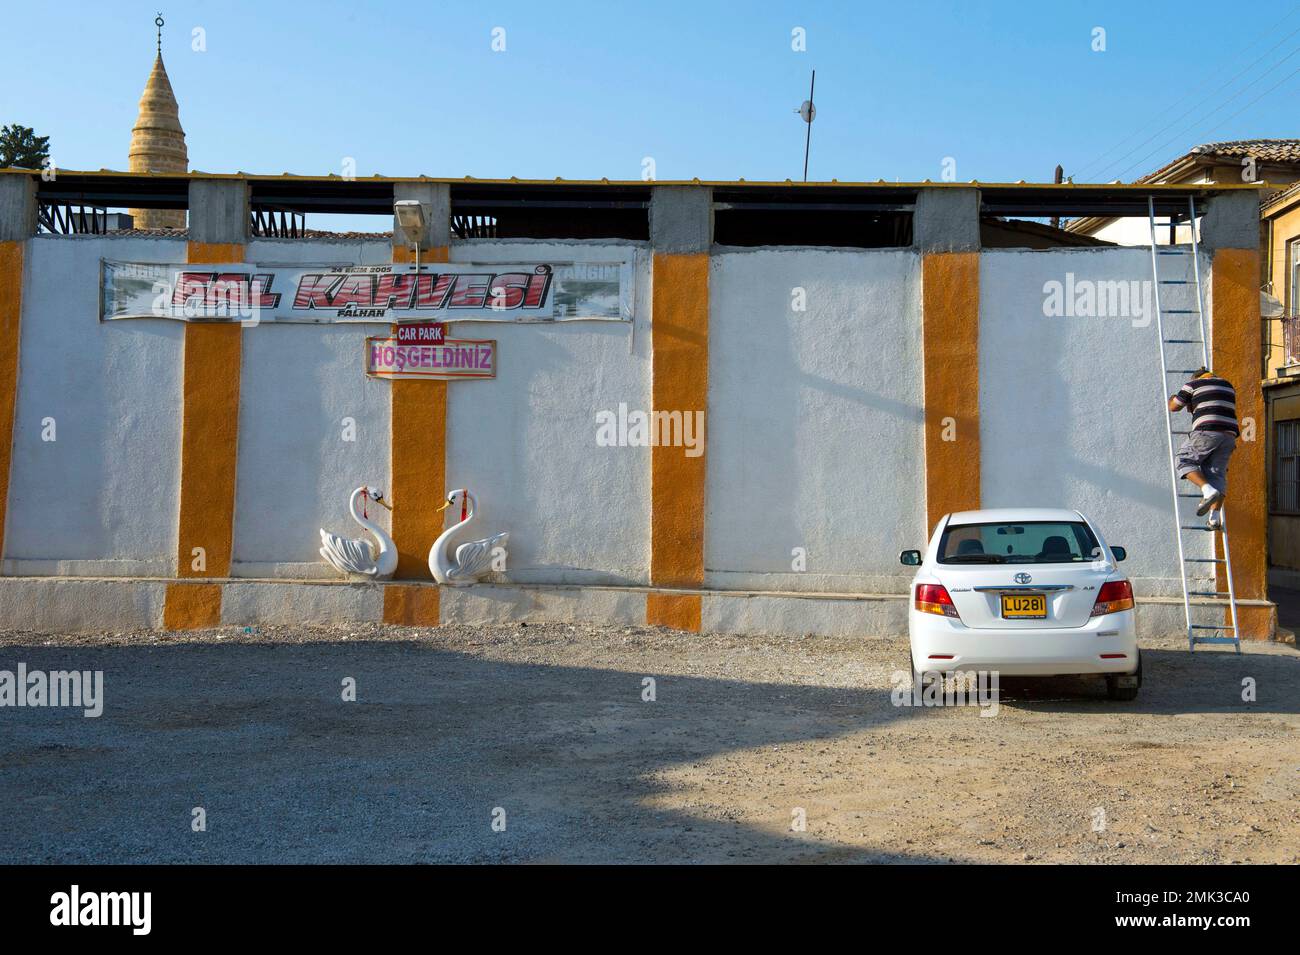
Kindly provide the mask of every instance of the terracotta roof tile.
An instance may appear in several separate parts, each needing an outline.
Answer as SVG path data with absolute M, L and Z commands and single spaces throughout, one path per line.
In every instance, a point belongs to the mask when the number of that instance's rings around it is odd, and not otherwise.
M 1261 197 L 1261 211 L 1270 209 L 1276 205 L 1283 203 L 1295 198 L 1296 194 L 1300 192 L 1300 181 L 1294 183 L 1286 188 L 1274 193 Z
M 1250 156 L 1261 162 L 1300 163 L 1300 139 L 1255 139 L 1247 140 L 1214 142 L 1199 145 L 1156 170 L 1135 181 L 1139 183 L 1158 181 L 1168 170 L 1194 156 L 1240 158 Z

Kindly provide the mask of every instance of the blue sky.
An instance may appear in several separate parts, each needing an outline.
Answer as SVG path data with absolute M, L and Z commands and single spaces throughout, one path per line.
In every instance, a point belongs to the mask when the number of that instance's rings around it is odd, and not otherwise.
M 183 3 L 165 0 L 164 59 L 180 102 L 192 169 L 327 175 L 352 156 L 358 174 L 639 179 L 644 157 L 654 157 L 657 178 L 798 179 L 802 173 L 803 125 L 794 112 L 818 70 L 810 179 L 940 179 L 948 156 L 959 180 L 1049 180 L 1058 161 L 1080 181 L 1137 177 L 1205 140 L 1300 136 L 1295 104 L 1300 88 L 1300 11 L 1295 4 L 1260 0 L 1230 18 L 1221 3 L 1186 2 L 628 3 L 599 2 L 501 3 Z M 19 122 L 50 136 L 55 162 L 66 169 L 126 168 L 130 128 L 155 49 L 152 5 L 131 2 L 10 5 L 6 12 L 6 81 L 0 94 L 0 123 Z M 791 51 L 793 28 L 806 30 L 807 52 Z M 505 52 L 491 50 L 494 27 L 505 29 Z M 191 50 L 194 28 L 205 31 L 206 52 Z M 1105 52 L 1092 50 L 1095 27 L 1105 28 Z

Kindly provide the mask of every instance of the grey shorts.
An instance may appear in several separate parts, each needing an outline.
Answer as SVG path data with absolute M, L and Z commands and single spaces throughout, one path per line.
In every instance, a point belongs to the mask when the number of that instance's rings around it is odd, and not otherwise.
M 1230 432 L 1203 430 L 1195 430 L 1186 436 L 1177 453 L 1177 474 L 1184 478 L 1190 471 L 1199 471 L 1209 484 L 1222 493 L 1226 493 L 1226 481 L 1229 459 L 1235 447 L 1236 436 Z

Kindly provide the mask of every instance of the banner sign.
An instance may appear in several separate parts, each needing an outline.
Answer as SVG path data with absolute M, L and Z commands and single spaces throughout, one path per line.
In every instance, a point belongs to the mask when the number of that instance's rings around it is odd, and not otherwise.
M 423 264 L 418 273 L 411 264 L 352 266 L 122 263 L 106 260 L 102 262 L 101 319 L 162 318 L 193 322 L 373 323 L 429 320 L 531 322 L 591 320 L 632 321 L 632 261 L 557 264 Z
M 399 324 L 396 329 L 396 338 L 399 343 L 428 344 L 443 344 L 445 339 L 445 327 L 444 323 L 423 322 Z
M 396 338 L 372 337 L 366 339 L 366 374 L 374 377 L 392 379 L 440 379 L 444 380 L 494 378 L 496 374 L 497 343 L 493 340 L 465 340 L 447 339 L 439 345 L 406 343 Z

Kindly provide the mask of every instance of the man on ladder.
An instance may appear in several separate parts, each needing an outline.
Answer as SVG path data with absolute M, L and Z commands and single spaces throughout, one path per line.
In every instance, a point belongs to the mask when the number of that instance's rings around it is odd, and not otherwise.
M 1226 476 L 1229 459 L 1235 447 L 1239 431 L 1235 409 L 1235 390 L 1229 382 L 1203 367 L 1169 399 L 1168 409 L 1173 413 L 1187 408 L 1193 416 L 1193 424 L 1177 454 L 1177 474 L 1200 489 L 1203 498 L 1196 509 L 1199 516 L 1208 513 L 1207 524 L 1212 531 L 1223 527 L 1221 511 L 1226 493 Z

